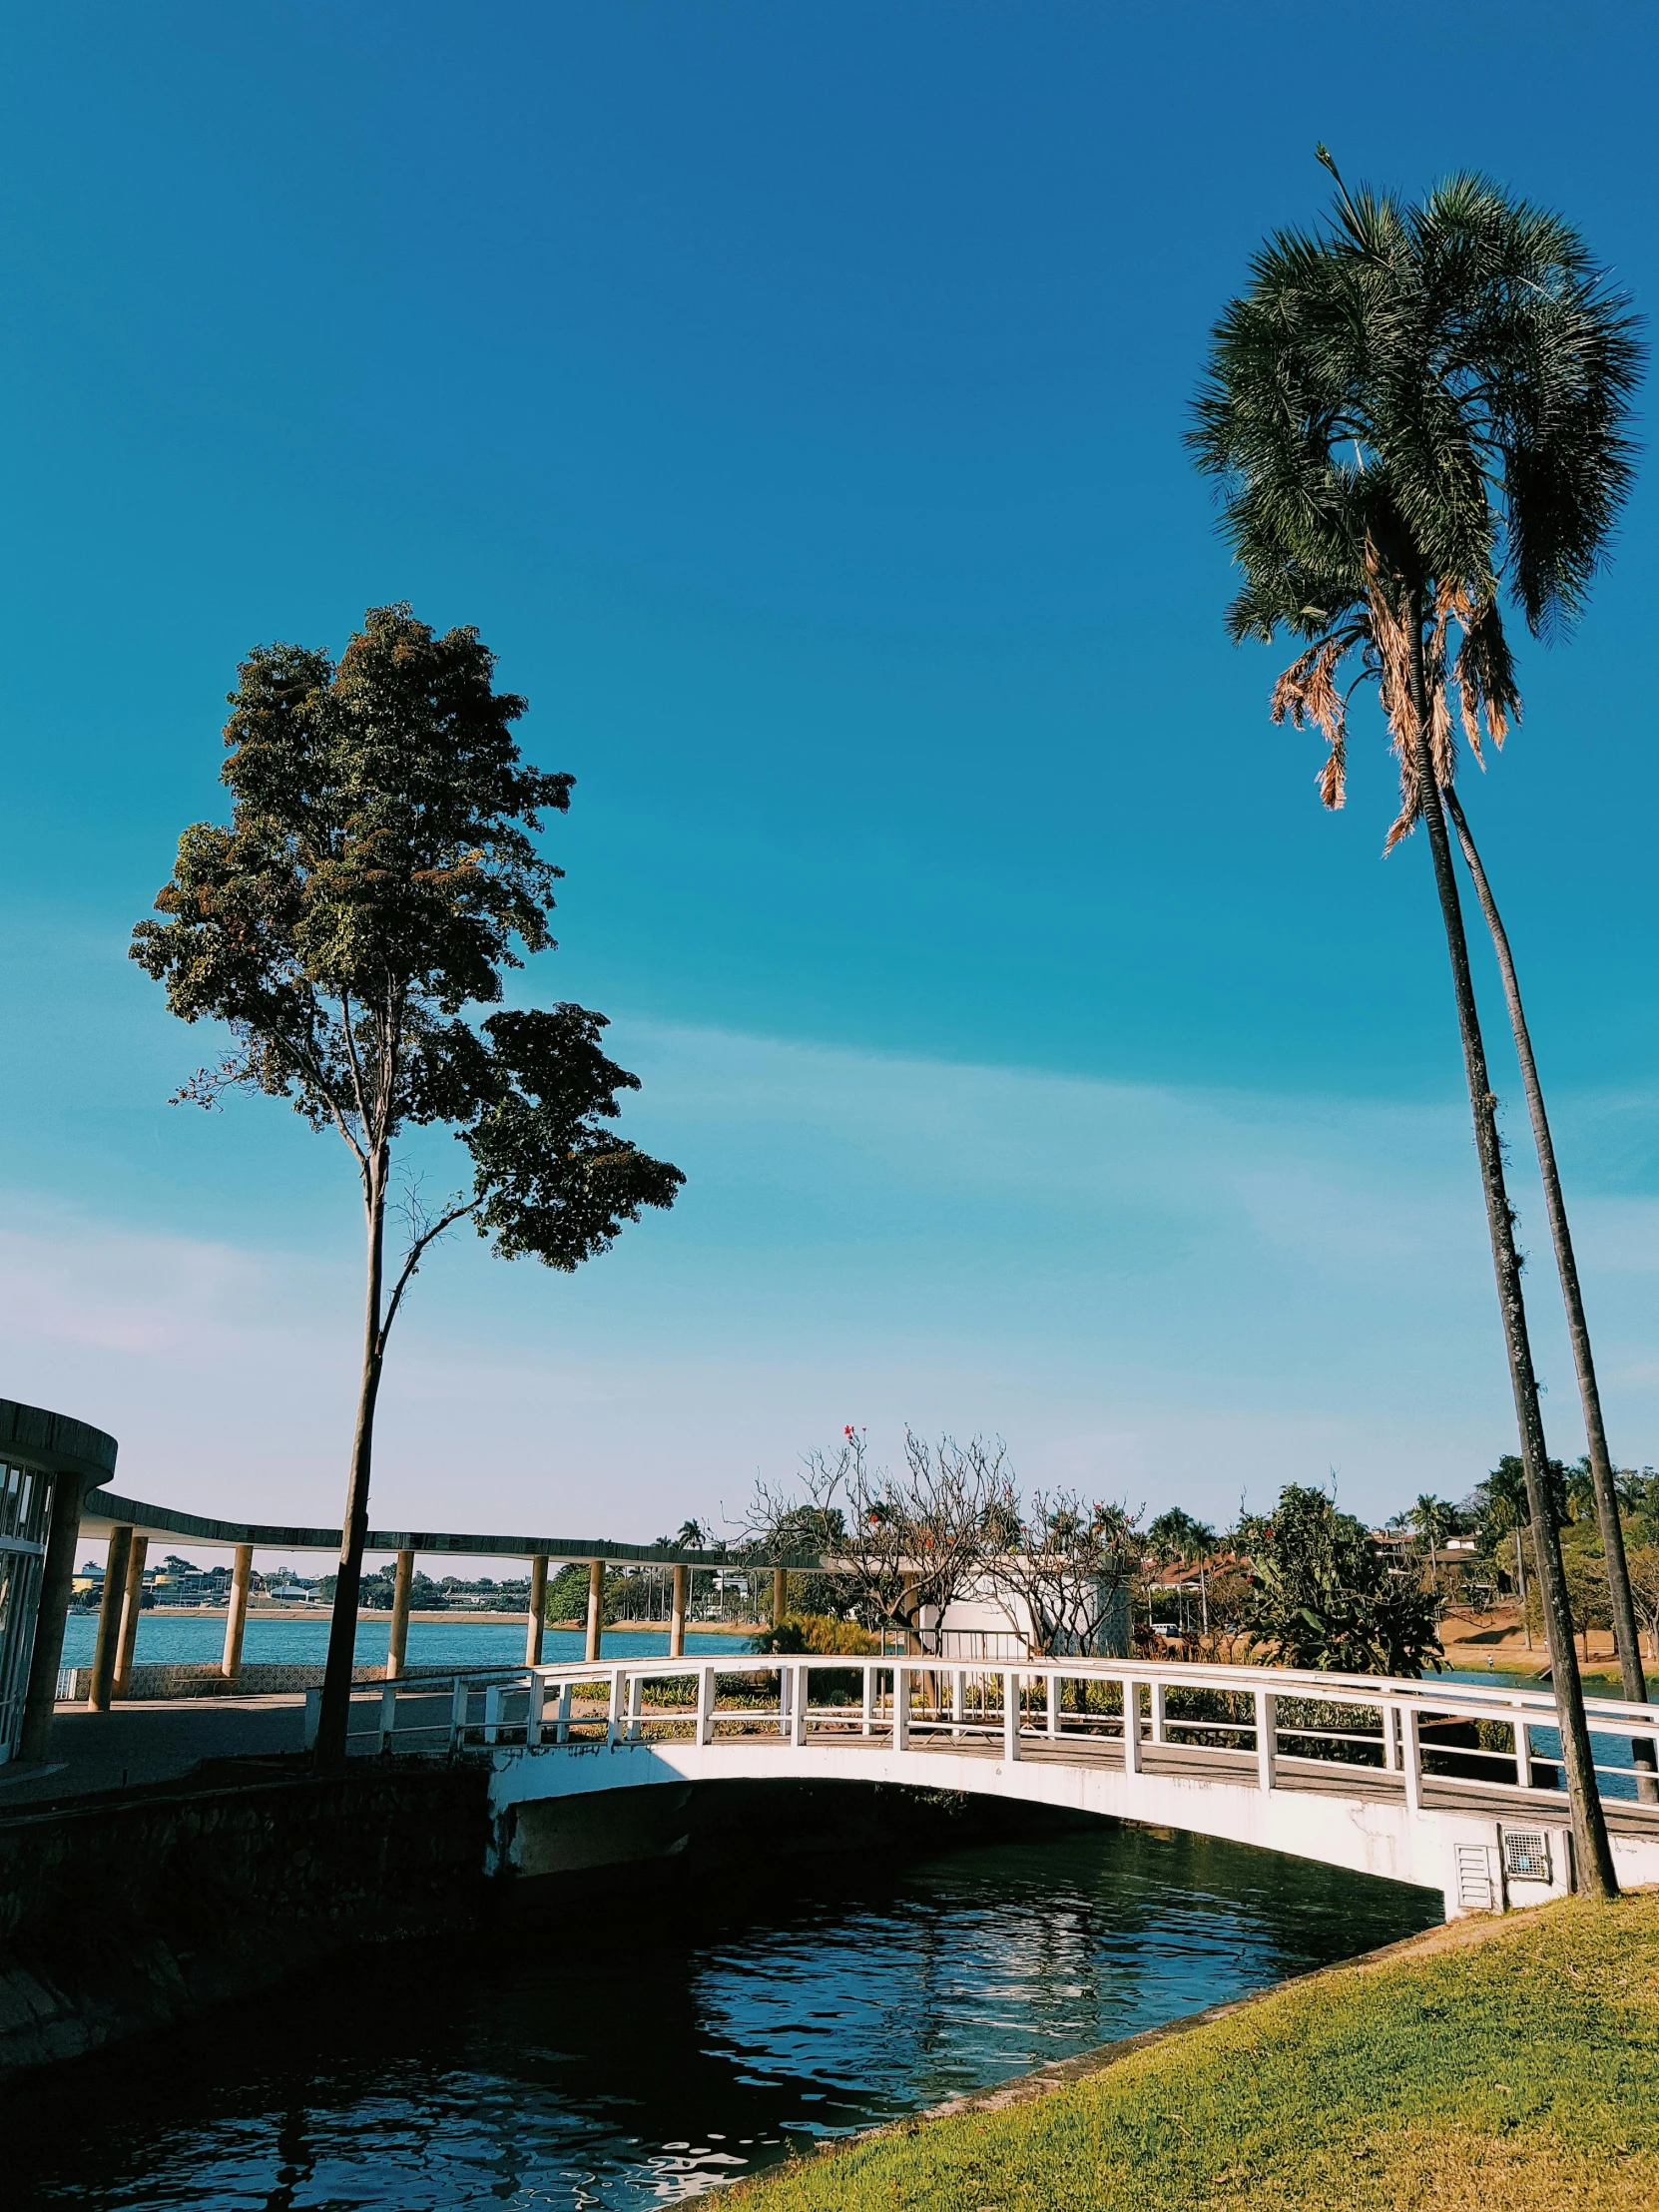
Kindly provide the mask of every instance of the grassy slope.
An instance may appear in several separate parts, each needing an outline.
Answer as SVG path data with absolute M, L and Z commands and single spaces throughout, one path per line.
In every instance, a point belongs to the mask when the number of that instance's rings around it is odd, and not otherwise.
M 1609 1907 L 1573 1900 L 1500 1924 L 1466 1924 L 1426 1936 L 1407 1958 L 1323 1976 L 1137 2053 L 1072 2087 L 1006 2109 L 907 2125 L 790 2168 L 722 2198 L 767 2212 L 1150 2212 L 1233 2206 L 1535 2212 L 1582 2206 L 1600 2212 L 1659 2207 L 1659 1894 L 1650 1892 Z

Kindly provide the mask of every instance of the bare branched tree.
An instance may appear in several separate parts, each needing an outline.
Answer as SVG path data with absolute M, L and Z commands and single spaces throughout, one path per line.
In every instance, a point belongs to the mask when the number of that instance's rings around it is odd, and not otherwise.
M 1108 1621 L 1124 1607 L 1124 1594 L 1139 1580 L 1146 1543 L 1139 1524 L 1145 1509 L 1085 1500 L 1076 1491 L 1064 1490 L 1053 1494 L 1035 1493 L 1028 1514 L 1016 1514 L 989 1569 L 992 1580 L 1018 1602 L 1025 1615 L 1033 1656 L 1055 1657 L 1095 1652 Z
M 826 1571 L 845 1580 L 867 1624 L 900 1633 L 911 1650 L 938 1649 L 939 1622 L 951 1602 L 984 1573 L 987 1557 L 999 1541 L 1011 1491 L 1004 1445 L 976 1438 L 965 1445 L 945 1436 L 936 1446 L 906 1430 L 904 1470 L 897 1474 L 870 1464 L 863 1432 L 847 1426 L 837 1447 L 807 1456 L 796 1488 L 785 1490 L 761 1480 L 741 1527 L 756 1562 L 799 1559 L 804 1551 L 818 1551 Z

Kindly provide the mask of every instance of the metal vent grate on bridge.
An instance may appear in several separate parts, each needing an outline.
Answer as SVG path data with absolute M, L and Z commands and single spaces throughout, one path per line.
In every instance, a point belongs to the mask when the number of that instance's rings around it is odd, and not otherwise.
M 1490 1865 L 1486 1847 L 1478 1845 L 1458 1844 L 1456 1848 L 1457 1897 L 1460 1910 L 1472 1912 L 1489 1912 L 1493 1910 L 1493 1894 Z
M 1505 1873 L 1509 1879 L 1548 1884 L 1552 1881 L 1551 1863 L 1548 1839 L 1544 1832 L 1512 1830 L 1506 1828 L 1502 1835 Z

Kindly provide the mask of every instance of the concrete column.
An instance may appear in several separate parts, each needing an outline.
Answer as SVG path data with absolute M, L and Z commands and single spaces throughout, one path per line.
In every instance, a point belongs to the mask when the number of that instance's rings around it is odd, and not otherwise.
M 684 1655 L 689 1592 L 690 1568 L 682 1563 L 673 1567 L 671 1612 L 668 1656 L 677 1657 Z
M 402 1675 L 405 1667 L 410 1600 L 415 1554 L 411 1549 L 397 1552 L 394 1579 L 392 1612 L 389 1633 L 385 1679 L 392 1680 Z
M 773 1574 L 772 1620 L 774 1626 L 781 1622 L 788 1610 L 788 1570 L 775 1567 Z
M 111 1702 L 118 1652 L 128 1564 L 134 1531 L 131 1525 L 118 1525 L 111 1530 L 96 1643 L 89 1703 L 93 1711 L 108 1711 Z
M 142 1609 L 143 1577 L 148 1547 L 148 1537 L 135 1533 L 130 1546 L 127 1570 L 124 1582 L 123 1604 L 116 1664 L 112 1687 L 114 1696 L 123 1697 L 129 1695 L 139 1615 Z
M 251 1581 L 253 1550 L 252 1545 L 240 1545 L 235 1548 L 232 1580 L 229 1594 L 225 1637 L 221 1671 L 224 1679 L 235 1681 L 240 1672 Z
M 44 1761 L 48 1755 L 65 1623 L 73 1591 L 74 1564 L 80 1529 L 82 1486 L 80 1477 L 62 1472 L 54 1480 L 40 1598 L 18 1752 L 20 1761 Z
M 601 1656 L 603 1631 L 605 1562 L 601 1559 L 593 1559 L 590 1564 L 586 1625 L 586 1639 L 585 1658 L 588 1663 L 597 1663 Z
M 545 1554 L 536 1554 L 531 1560 L 529 1600 L 526 1637 L 525 1664 L 534 1668 L 542 1663 L 545 1620 L 547 1573 L 547 1558 Z

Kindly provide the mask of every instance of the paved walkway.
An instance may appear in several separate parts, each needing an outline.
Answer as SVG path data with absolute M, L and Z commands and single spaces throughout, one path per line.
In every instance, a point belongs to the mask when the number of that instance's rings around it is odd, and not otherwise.
M 122 1702 L 106 1713 L 93 1713 L 83 1704 L 61 1704 L 56 1708 L 48 1760 L 37 1766 L 0 1765 L 0 1816 L 27 1807 L 172 1782 L 186 1777 L 205 1760 L 297 1752 L 303 1748 L 304 1695 L 298 1693 L 273 1696 Z

